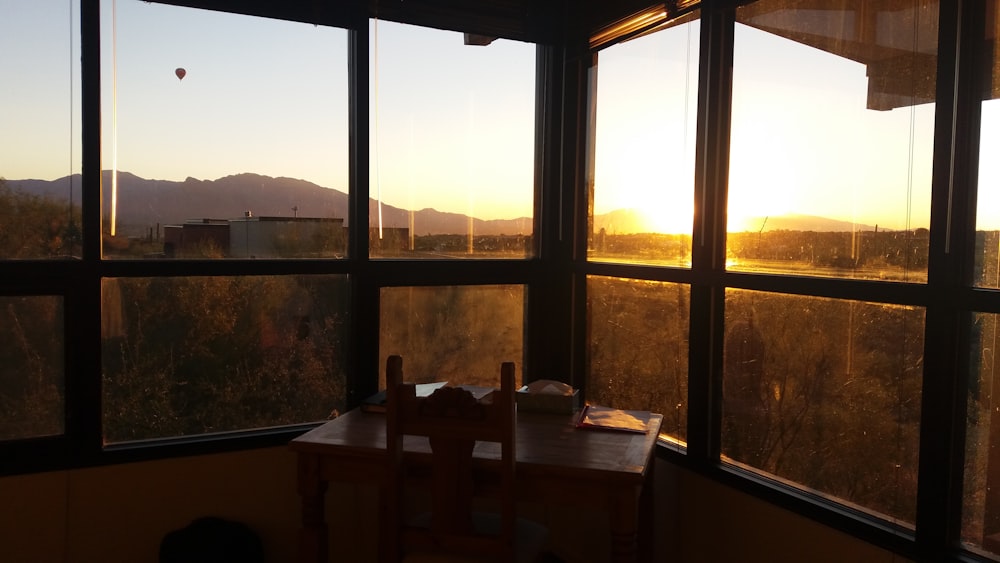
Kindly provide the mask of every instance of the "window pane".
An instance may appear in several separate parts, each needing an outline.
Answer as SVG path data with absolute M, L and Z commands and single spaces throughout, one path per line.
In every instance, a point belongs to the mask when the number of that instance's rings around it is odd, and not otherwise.
M 597 72 L 596 113 L 591 129 L 594 140 L 593 176 L 588 183 L 592 189 L 588 241 L 589 259 L 605 261 L 630 261 L 688 267 L 690 262 L 693 207 L 700 23 L 696 14 L 661 31 L 613 46 L 600 52 Z
M 102 3 L 103 163 L 111 169 L 104 172 L 104 253 L 107 258 L 175 257 L 180 258 L 280 258 L 343 257 L 346 247 L 343 229 L 348 209 L 347 47 L 346 30 L 131 0 Z
M 372 20 L 370 27 L 370 254 L 374 257 L 481 258 L 523 258 L 530 254 L 533 230 L 535 57 L 535 45 L 498 39 L 487 45 L 466 45 L 461 33 Z
M 521 379 L 525 370 L 523 346 L 524 336 L 525 288 L 520 285 L 479 285 L 475 286 L 412 287 L 382 288 L 380 298 L 380 387 L 384 388 L 384 369 L 386 357 L 395 354 L 401 355 L 407 381 L 417 382 L 448 381 L 453 384 L 498 386 L 501 362 L 511 361 L 517 363 L 517 379 Z
M 995 314 L 979 313 L 972 317 L 970 364 L 971 371 L 968 400 L 966 463 L 964 483 L 962 540 L 967 544 L 1000 555 L 1000 456 L 1000 450 L 996 446 L 997 435 L 992 431 L 1000 421 L 1000 411 L 994 392 L 1000 380 L 1000 375 L 997 371 L 996 352 L 1000 339 L 998 320 L 1000 316 Z
M 0 441 L 61 434 L 64 429 L 64 365 L 63 298 L 54 296 L 0 297 L 0 389 Z
M 915 513 L 924 319 L 922 308 L 728 289 L 726 299 L 726 327 L 724 347 L 722 454 L 731 460 L 836 499 L 904 523 L 913 524 Z
M 1000 152 L 1000 88 L 1000 42 L 997 37 L 1000 26 L 999 3 L 994 0 L 986 2 L 989 17 L 985 26 L 987 35 L 983 51 L 980 55 L 984 61 L 979 67 L 992 74 L 984 78 L 988 88 L 983 94 L 984 100 L 982 105 L 977 208 L 977 254 L 975 283 L 981 286 L 995 288 L 1000 287 L 1000 161 L 996 157 Z
M 728 268 L 735 270 L 926 282 L 931 181 L 938 2 L 926 0 L 905 4 L 881 1 L 848 4 L 835 0 L 804 5 L 793 0 L 762 0 L 738 9 L 735 42 L 727 252 Z
M 109 442 L 202 434 L 322 420 L 344 407 L 348 320 L 348 282 L 346 276 L 240 276 L 236 277 L 108 278 L 102 284 L 102 318 L 104 393 L 104 437 Z
M 590 367 L 586 394 L 588 402 L 619 408 L 658 412 L 664 415 L 662 434 L 683 442 L 686 438 L 689 313 L 690 309 L 690 287 L 680 284 L 592 276 L 588 278 L 587 292 L 590 317 L 589 338 Z
M 54 259 L 81 256 L 80 177 L 80 50 L 78 2 L 71 0 L 46 0 L 32 1 L 0 0 L 0 76 L 4 77 L 0 92 L 0 248 L 0 260 L 27 259 Z

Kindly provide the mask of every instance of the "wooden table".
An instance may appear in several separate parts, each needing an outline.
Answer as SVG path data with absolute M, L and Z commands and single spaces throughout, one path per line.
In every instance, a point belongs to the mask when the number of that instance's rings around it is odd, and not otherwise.
M 517 477 L 519 494 L 525 499 L 558 505 L 578 505 L 608 511 L 611 531 L 612 561 L 619 563 L 651 560 L 652 490 L 653 454 L 663 415 L 652 414 L 645 434 L 575 428 L 573 416 L 518 412 L 517 417 Z M 381 487 L 385 479 L 385 418 L 383 414 L 365 412 L 355 409 L 302 435 L 291 442 L 290 447 L 298 456 L 298 490 L 302 500 L 303 527 L 300 533 L 299 562 L 304 563 L 326 563 L 328 556 L 327 526 L 324 513 L 324 498 L 328 482 L 372 483 Z M 426 440 L 408 437 L 403 447 L 408 454 L 420 455 L 430 451 Z M 475 451 L 476 458 L 500 459 L 496 444 L 478 444 Z

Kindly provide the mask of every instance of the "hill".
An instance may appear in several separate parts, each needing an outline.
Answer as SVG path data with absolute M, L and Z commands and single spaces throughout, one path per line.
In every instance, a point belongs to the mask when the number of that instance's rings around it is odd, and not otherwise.
M 181 182 L 175 181 L 146 179 L 121 170 L 118 174 L 118 225 L 124 234 L 141 234 L 151 227 L 180 223 L 192 219 L 227 219 L 243 217 L 247 210 L 258 216 L 334 217 L 348 219 L 348 195 L 342 191 L 326 188 L 305 180 L 283 177 L 277 178 L 250 173 L 237 174 L 213 180 L 201 180 L 190 177 Z M 468 232 L 469 218 L 465 215 L 429 209 L 412 211 L 414 232 L 418 234 L 453 234 Z M 80 175 L 51 180 L 6 180 L 10 188 L 38 195 L 59 199 L 68 199 L 71 191 L 76 205 L 81 201 Z M 472 219 L 473 232 L 486 235 L 531 233 L 533 227 L 531 218 L 522 217 L 513 219 Z M 411 211 L 384 204 L 382 210 L 383 227 L 409 228 Z M 111 171 L 103 171 L 104 217 L 110 216 Z M 372 217 L 378 217 L 378 202 L 369 198 L 369 208 Z

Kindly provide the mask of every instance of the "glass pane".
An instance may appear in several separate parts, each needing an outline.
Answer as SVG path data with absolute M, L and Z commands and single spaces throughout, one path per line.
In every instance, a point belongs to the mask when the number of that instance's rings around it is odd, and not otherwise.
M 730 460 L 899 522 L 913 524 L 915 513 L 924 319 L 923 308 L 729 289 L 726 296 L 726 323 L 724 347 L 722 454 Z
M 525 287 L 520 285 L 478 285 L 474 286 L 409 287 L 382 288 L 380 298 L 380 388 L 384 388 L 384 369 L 386 357 L 395 354 L 402 355 L 406 380 L 417 383 L 444 381 L 454 384 L 498 386 L 501 362 L 511 361 L 517 364 L 517 379 L 521 380 L 525 369 L 523 345 L 524 341 Z
M 972 317 L 970 361 L 971 376 L 969 385 L 964 488 L 962 538 L 966 544 L 1000 555 L 1000 456 L 1000 448 L 996 447 L 996 434 L 991 431 L 1000 423 L 1000 408 L 993 394 L 1000 379 L 996 362 L 996 351 L 1000 341 L 1000 315 L 980 313 Z
M 931 184 L 938 1 L 921 0 L 903 5 L 885 0 L 850 4 L 835 0 L 803 4 L 793 0 L 762 0 L 738 9 L 735 42 L 727 251 L 728 267 L 732 270 L 926 282 Z
M 106 258 L 285 258 L 342 257 L 346 250 L 344 231 L 348 209 L 347 32 L 341 29 L 129 0 L 102 3 L 102 108 L 104 178 L 104 254 Z
M 700 23 L 696 14 L 661 31 L 613 46 L 600 52 L 596 84 L 596 114 L 590 128 L 594 143 L 593 174 L 588 183 L 592 189 L 588 233 L 588 254 L 591 260 L 637 262 L 689 267 L 693 210 Z
M 662 434 L 682 442 L 686 439 L 687 415 L 688 336 L 689 332 L 690 288 L 681 284 L 590 276 L 588 280 L 587 291 L 590 322 L 589 333 L 589 349 L 590 363 L 586 394 L 588 402 L 617 408 L 654 411 L 664 414 Z
M 1000 159 L 995 158 L 1000 152 L 1000 86 L 1000 42 L 997 37 L 1000 32 L 1000 8 L 995 0 L 986 2 L 988 17 L 986 27 L 987 36 L 981 56 L 984 61 L 980 67 L 990 74 L 984 78 L 988 88 L 983 93 L 978 182 L 977 215 L 977 252 L 975 283 L 981 286 L 995 288 L 1000 287 Z
M 370 27 L 370 253 L 372 257 L 483 258 L 522 258 L 531 254 L 533 226 L 534 160 L 535 45 L 498 39 L 486 45 L 467 45 L 461 33 L 372 20 Z
M 61 434 L 64 430 L 64 375 L 63 298 L 54 296 L 0 297 L 0 385 L 0 441 Z
M 0 88 L 0 244 L 0 260 L 29 259 L 56 259 L 81 256 L 80 175 L 81 150 L 80 123 L 80 47 L 78 2 L 71 0 L 0 0 L 0 74 L 3 84 Z
M 344 408 L 348 334 L 348 281 L 346 276 L 236 276 L 232 277 L 108 278 L 102 284 L 103 396 L 104 438 L 109 442 L 203 434 L 323 420 Z

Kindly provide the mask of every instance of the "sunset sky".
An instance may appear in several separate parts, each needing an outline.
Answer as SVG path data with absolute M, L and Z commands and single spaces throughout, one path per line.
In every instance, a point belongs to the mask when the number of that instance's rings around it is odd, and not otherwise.
M 124 0 L 102 2 L 103 165 L 159 180 L 211 179 L 242 172 L 302 178 L 330 188 L 347 190 L 347 35 L 344 30 Z M 757 229 L 740 218 L 794 213 L 820 215 L 893 229 L 928 226 L 933 103 L 882 112 L 864 109 L 868 78 L 863 65 L 741 25 L 737 27 L 731 167 L 731 229 Z M 380 22 L 371 24 L 373 63 L 372 195 L 394 206 L 418 209 L 428 207 L 486 218 L 510 218 L 532 214 L 535 46 L 501 39 L 486 47 L 464 46 L 461 34 Z M 600 54 L 597 122 L 596 213 L 627 207 L 644 210 L 658 230 L 689 233 L 692 201 L 698 35 L 697 22 L 613 47 Z M 0 73 L 0 177 L 55 179 L 79 170 L 79 10 L 71 0 L 0 0 Z M 1000 228 L 1000 163 L 984 157 L 981 171 L 980 228 Z M 1000 152 L 1000 109 L 995 100 L 984 104 L 983 155 Z M 173 74 L 178 66 L 188 71 L 183 81 Z

